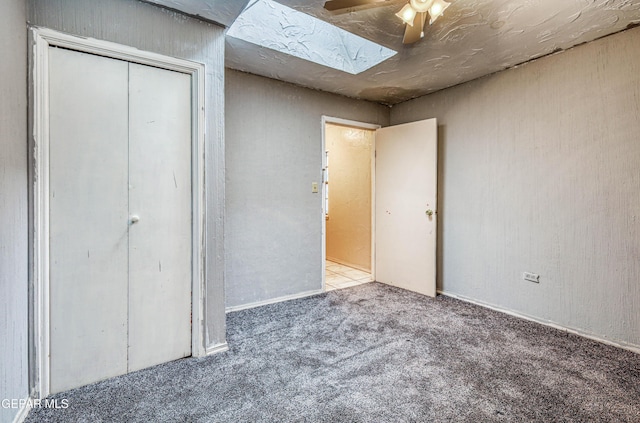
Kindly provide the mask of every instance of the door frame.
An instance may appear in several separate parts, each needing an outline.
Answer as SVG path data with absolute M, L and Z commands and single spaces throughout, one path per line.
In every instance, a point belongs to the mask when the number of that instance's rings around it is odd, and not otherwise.
M 33 349 L 29 356 L 34 362 L 32 379 L 39 398 L 44 398 L 50 394 L 50 355 L 49 236 L 49 74 L 48 49 L 52 46 L 155 67 L 191 75 L 192 103 L 192 141 L 191 145 L 192 203 L 192 299 L 191 350 L 194 357 L 206 356 L 204 329 L 205 272 L 205 192 L 204 188 L 205 164 L 204 160 L 205 146 L 205 66 L 200 63 L 166 56 L 110 42 L 89 38 L 78 37 L 46 28 L 31 27 L 29 33 L 31 50 L 30 101 L 32 135 L 29 140 L 30 162 L 29 182 L 31 199 L 30 220 L 30 276 L 33 302 L 31 322 Z
M 321 215 L 322 223 L 322 292 L 326 291 L 326 219 L 325 201 L 324 200 L 326 195 L 325 170 L 327 166 L 326 159 L 326 124 L 334 124 L 361 129 L 372 130 L 374 134 L 371 152 L 371 251 L 371 275 L 373 280 L 375 280 L 375 131 L 383 126 L 381 125 L 322 115 L 321 121 L 322 145 L 322 211 Z

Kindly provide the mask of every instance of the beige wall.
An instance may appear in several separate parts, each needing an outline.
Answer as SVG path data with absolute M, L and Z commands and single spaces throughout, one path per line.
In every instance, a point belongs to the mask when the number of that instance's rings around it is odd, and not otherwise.
M 438 287 L 444 291 L 511 310 L 622 344 L 640 346 L 640 28 L 634 28 L 525 65 L 395 106 L 391 113 L 392 125 L 436 116 L 439 126 L 439 246 Z M 525 271 L 540 273 L 540 284 L 524 281 L 521 274 Z
M 329 216 L 326 222 L 326 255 L 327 259 L 371 272 L 371 161 L 374 131 L 331 124 L 326 124 L 325 131 L 326 149 L 329 153 Z

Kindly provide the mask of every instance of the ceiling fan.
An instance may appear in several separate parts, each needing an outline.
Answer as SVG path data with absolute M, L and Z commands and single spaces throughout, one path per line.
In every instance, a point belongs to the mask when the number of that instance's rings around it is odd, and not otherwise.
M 327 0 L 324 5 L 325 9 L 335 14 L 348 13 L 366 9 L 405 3 L 405 6 L 400 9 L 396 15 L 405 22 L 406 26 L 403 42 L 405 44 L 415 43 L 424 37 L 424 28 L 427 18 L 427 14 L 430 18 L 429 23 L 432 24 L 437 18 L 441 16 L 450 3 L 443 0 L 402 0 Z

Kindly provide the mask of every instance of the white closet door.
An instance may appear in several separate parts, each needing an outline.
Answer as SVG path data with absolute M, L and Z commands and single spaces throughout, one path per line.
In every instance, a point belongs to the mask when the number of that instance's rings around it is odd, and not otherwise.
M 129 95 L 130 147 L 130 213 L 139 221 L 130 225 L 129 371 L 135 370 L 191 355 L 191 263 L 192 251 L 191 132 L 191 76 L 184 74 L 130 63 Z
M 50 360 L 51 392 L 55 393 L 124 373 L 127 369 L 127 286 L 128 236 L 127 232 L 128 202 L 127 182 L 128 102 L 127 82 L 128 63 L 57 48 L 49 48 L 50 152 L 50 182 L 49 189 L 50 219 Z

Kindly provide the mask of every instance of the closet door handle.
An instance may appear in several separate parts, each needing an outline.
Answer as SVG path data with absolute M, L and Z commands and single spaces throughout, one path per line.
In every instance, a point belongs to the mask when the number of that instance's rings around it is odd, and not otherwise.
M 140 220 L 139 216 L 135 215 L 134 215 L 130 217 L 130 224 L 132 225 L 136 223 Z

